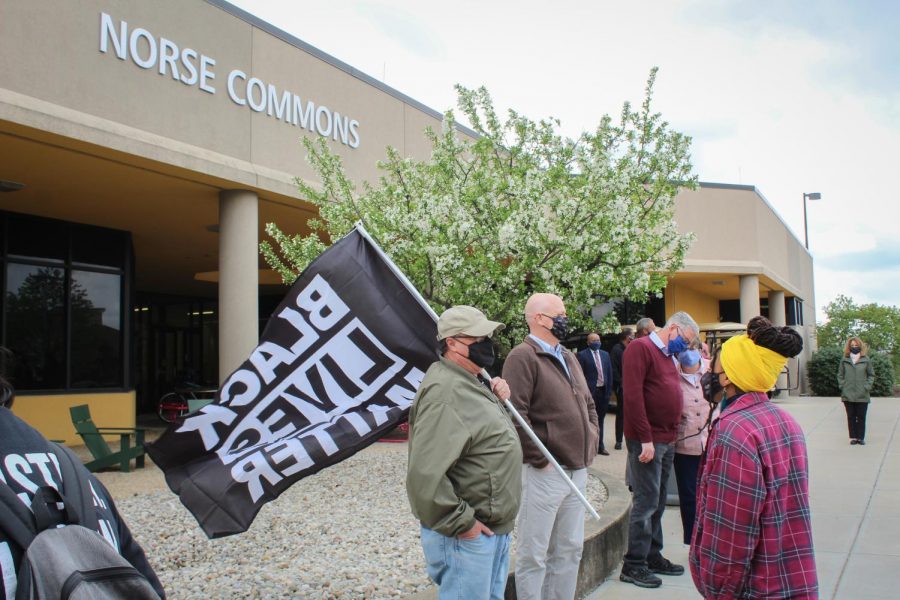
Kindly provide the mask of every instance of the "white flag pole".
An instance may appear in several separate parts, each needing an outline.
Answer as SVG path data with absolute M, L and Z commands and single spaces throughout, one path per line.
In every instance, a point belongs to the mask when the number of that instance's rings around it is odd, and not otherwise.
M 567 483 L 594 519 L 601 520 L 600 516 L 571 479 L 508 399 L 501 399 L 507 410 L 516 420 L 521 428 L 536 445 L 544 456 Z M 437 323 L 438 316 L 417 290 L 402 272 L 384 252 L 363 226 L 362 222 L 357 222 L 356 228 L 393 272 L 412 295 Z M 488 383 L 491 379 L 486 370 L 482 369 L 481 374 Z
M 561 466 L 550 453 L 512 404 L 508 398 L 503 401 L 509 413 L 517 420 L 522 429 L 537 446 L 545 457 L 560 475 L 561 475 L 592 517 L 597 520 L 601 520 L 600 516 Z

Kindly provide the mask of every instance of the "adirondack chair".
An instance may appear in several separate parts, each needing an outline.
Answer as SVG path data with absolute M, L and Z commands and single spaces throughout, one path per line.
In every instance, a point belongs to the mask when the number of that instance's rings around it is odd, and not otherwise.
M 71 418 L 76 430 L 95 459 L 85 464 L 88 469 L 93 472 L 119 464 L 121 472 L 130 472 L 130 465 L 131 459 L 135 459 L 136 468 L 144 468 L 144 430 L 136 428 L 98 428 L 91 419 L 89 406 L 84 405 L 70 407 Z M 113 452 L 102 435 L 115 434 L 120 436 L 120 446 L 119 451 Z

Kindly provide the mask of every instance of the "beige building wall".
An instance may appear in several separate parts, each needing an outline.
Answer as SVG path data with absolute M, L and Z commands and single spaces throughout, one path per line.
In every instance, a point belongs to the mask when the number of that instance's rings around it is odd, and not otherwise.
M 275 88 L 278 99 L 286 91 L 301 98 L 358 121 L 359 146 L 355 148 L 329 137 L 329 146 L 341 156 L 353 181 L 374 180 L 378 173 L 375 165 L 389 144 L 407 156 L 426 157 L 430 148 L 422 133 L 425 126 L 440 127 L 439 117 L 391 89 L 372 85 L 364 75 L 357 76 L 254 25 L 211 3 L 195 1 L 116 2 L 111 0 L 85 0 L 77 2 L 0 0 L 0 56 L 5 57 L 0 72 L 0 119 L 68 136 L 275 193 L 298 197 L 292 181 L 295 176 L 313 179 L 299 138 L 322 136 L 273 116 L 235 103 L 228 95 L 228 75 L 236 69 Z M 215 60 L 207 85 L 215 89 L 214 94 L 174 79 L 169 64 L 164 75 L 159 73 L 159 58 L 153 68 L 145 69 L 136 65 L 129 47 L 127 60 L 120 60 L 109 35 L 101 36 L 101 16 L 108 13 L 116 31 L 126 22 L 129 36 L 140 27 L 156 40 L 158 55 L 162 38 Z M 151 50 L 145 36 L 136 38 L 139 59 L 149 59 Z M 246 98 L 245 80 L 238 78 L 234 86 L 240 99 Z M 179 74 L 188 77 L 188 70 L 178 61 Z M 107 52 L 100 52 L 101 39 L 106 37 Z
M 787 298 L 800 298 L 803 302 L 803 325 L 796 327 L 805 338 L 804 351 L 798 360 L 800 373 L 805 372 L 805 364 L 812 352 L 816 350 L 814 281 L 812 256 L 759 191 L 753 186 L 702 183 L 698 190 L 679 192 L 675 205 L 676 220 L 681 233 L 694 232 L 696 240 L 686 257 L 684 268 L 672 278 L 667 289 L 667 313 L 694 308 L 704 314 L 709 312 L 697 298 L 707 298 L 712 301 L 740 299 L 740 276 L 757 276 L 759 283 L 759 298 L 766 302 L 770 291 L 783 291 Z M 668 300 L 669 288 L 673 288 L 674 300 L 670 306 Z M 683 287 L 689 287 L 696 295 L 686 295 Z

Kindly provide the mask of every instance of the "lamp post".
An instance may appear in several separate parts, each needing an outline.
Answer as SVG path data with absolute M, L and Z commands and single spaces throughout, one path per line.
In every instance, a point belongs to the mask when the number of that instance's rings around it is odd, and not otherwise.
M 807 250 L 809 248 L 808 239 L 807 205 L 806 204 L 807 199 L 812 200 L 817 200 L 821 199 L 821 193 L 815 192 L 811 193 L 803 193 L 804 222 L 805 246 Z

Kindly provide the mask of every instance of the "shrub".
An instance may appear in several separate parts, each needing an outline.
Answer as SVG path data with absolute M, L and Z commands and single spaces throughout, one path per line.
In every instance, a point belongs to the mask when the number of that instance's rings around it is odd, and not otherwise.
M 837 347 L 828 347 L 819 349 L 810 359 L 807 364 L 807 374 L 813 395 L 831 397 L 841 395 L 837 379 L 839 364 L 843 354 L 841 349 Z
M 840 362 L 843 356 L 843 349 L 835 346 L 821 349 L 815 353 L 807 363 L 807 373 L 812 393 L 817 396 L 840 396 L 840 389 L 838 385 L 837 374 Z M 869 353 L 875 372 L 875 381 L 871 393 L 872 397 L 888 397 L 893 395 L 894 375 L 891 360 L 884 353 Z
M 893 396 L 894 379 L 894 371 L 892 362 L 890 358 L 886 353 L 871 353 L 869 356 L 873 363 L 873 367 L 875 371 L 875 381 L 871 392 L 871 396 L 876 397 L 889 397 Z

